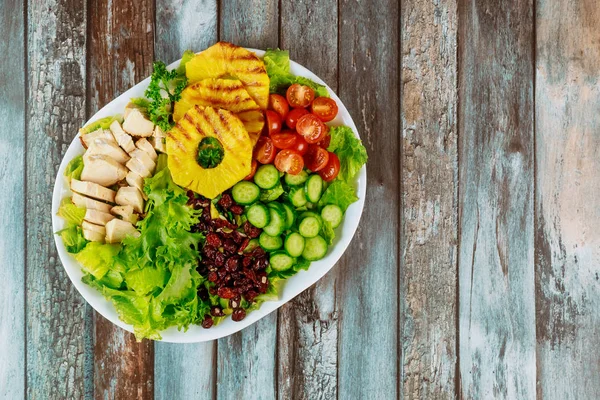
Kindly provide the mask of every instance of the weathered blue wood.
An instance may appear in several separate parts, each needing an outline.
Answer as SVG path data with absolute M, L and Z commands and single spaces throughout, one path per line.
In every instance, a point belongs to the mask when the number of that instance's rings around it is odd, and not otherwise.
M 459 257 L 460 397 L 472 399 L 502 398 L 509 399 L 530 399 L 535 397 L 536 381 L 534 270 L 534 175 L 533 62 L 534 26 L 532 1 L 504 2 L 493 0 L 476 1 L 466 0 L 461 2 L 459 36 L 459 113 L 460 161 L 459 220 L 460 232 Z
M 63 154 L 85 119 L 86 25 L 86 1 L 29 1 L 27 15 L 27 74 L 28 78 L 26 126 L 26 231 L 27 235 L 26 248 L 26 361 L 27 397 L 32 399 L 67 398 L 84 398 L 84 360 L 91 355 L 86 352 L 85 341 L 90 329 L 85 323 L 85 302 L 70 282 L 56 254 L 51 224 L 51 199 L 57 169 Z M 20 12 L 12 10 L 11 17 Z
M 554 1 L 538 0 L 536 8 L 537 53 L 536 68 L 536 199 L 536 292 L 537 348 L 537 393 L 539 399 L 600 399 L 600 277 L 600 8 L 596 0 L 562 0 Z
M 217 380 L 217 399 L 232 399 L 257 400 L 276 398 L 276 354 L 277 332 L 277 312 L 273 312 L 258 322 L 233 335 L 218 341 Z M 278 46 L 278 2 L 274 0 L 265 1 L 251 0 L 237 0 L 220 2 L 220 26 L 219 39 L 229 41 L 238 45 L 262 49 Z
M 20 0 L 0 2 L 0 54 L 4 55 L 0 61 L 0 78 L 3 94 L 0 98 L 0 120 L 2 124 L 0 131 L 0 187 L 4 188 L 0 193 L 0 272 L 0 280 L 4 289 L 0 292 L 0 399 L 22 399 L 25 393 L 25 339 L 24 331 L 25 323 L 25 290 L 24 279 L 25 275 L 24 246 L 25 241 L 24 224 L 25 202 L 24 191 L 25 117 L 25 75 L 24 71 L 25 49 L 24 3 Z
M 399 108 L 399 6 L 397 1 L 389 0 L 365 1 L 343 0 L 339 2 L 339 95 L 353 117 L 369 156 L 367 196 L 361 224 L 351 244 L 339 264 L 340 272 L 336 293 L 336 302 L 339 306 L 338 387 L 338 399 L 396 399 L 398 395 L 399 360 L 398 335 L 399 215 L 400 195 L 399 187 L 400 131 Z
M 216 341 L 194 344 L 181 344 L 155 343 L 155 398 L 168 400 L 213 399 L 216 393 Z M 215 43 L 217 39 L 217 5 L 215 0 L 194 1 L 186 0 L 171 1 L 167 0 L 157 0 L 156 5 L 156 17 L 155 58 L 169 63 L 179 58 L 186 49 L 200 51 Z

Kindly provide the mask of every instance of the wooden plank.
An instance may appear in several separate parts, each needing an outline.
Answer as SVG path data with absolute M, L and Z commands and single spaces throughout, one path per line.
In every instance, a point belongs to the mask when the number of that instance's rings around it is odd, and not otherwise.
M 277 312 L 274 312 L 238 333 L 218 341 L 217 379 L 217 399 L 271 399 L 276 397 L 276 370 Z M 269 47 L 276 47 L 278 43 L 278 4 L 275 0 L 263 1 L 254 0 L 250 1 L 235 0 L 220 3 L 220 39 L 239 45 L 262 49 Z
M 600 74 L 600 8 L 595 0 L 576 1 L 572 0 L 547 1 L 539 0 L 537 3 L 536 114 L 536 248 L 537 382 L 537 394 L 539 399 L 587 399 L 600 398 L 600 313 L 600 274 L 597 269 L 600 262 L 600 182 L 598 178 L 600 174 Z
M 154 2 L 150 0 L 129 0 L 109 3 L 108 7 L 103 1 L 94 0 L 89 3 L 90 27 L 88 66 L 89 75 L 88 84 L 89 115 L 150 74 L 152 69 L 153 53 L 153 42 Z M 137 344 L 133 335 L 119 328 L 99 315 L 95 313 L 95 337 L 94 354 L 95 358 L 94 381 L 95 398 L 148 398 L 153 396 L 154 357 L 153 343 L 147 340 Z
M 4 54 L 0 62 L 0 81 L 3 87 L 3 94 L 0 98 L 0 119 L 4 126 L 0 133 L 0 187 L 15 189 L 1 191 L 0 200 L 0 277 L 4 289 L 0 294 L 0 382 L 0 399 L 10 399 L 23 398 L 25 394 L 25 339 L 24 335 L 25 319 L 25 250 L 24 214 L 26 210 L 23 186 L 24 174 L 25 132 L 25 46 L 24 5 L 22 0 L 8 1 L 0 3 L 0 35 L 3 39 L 0 43 L 0 54 Z
M 155 398 L 172 400 L 183 399 L 198 399 L 202 398 L 211 399 L 215 398 L 216 370 L 216 341 L 194 344 L 172 344 L 155 342 Z M 179 58 L 186 49 L 197 51 L 204 49 L 215 43 L 217 39 L 217 7 L 216 0 L 207 0 L 198 2 L 187 0 L 179 0 L 174 2 L 169 0 L 157 0 L 156 5 L 156 20 L 155 57 L 168 63 Z
M 367 198 L 361 224 L 353 241 L 339 264 L 340 274 L 336 294 L 336 302 L 339 306 L 338 395 L 339 399 L 389 399 L 398 397 L 398 324 L 399 216 L 400 197 L 399 182 L 400 137 L 399 104 L 399 3 L 392 0 L 361 2 L 354 0 L 342 0 L 339 4 L 339 95 L 353 117 L 369 154 Z
M 337 308 L 335 301 L 335 287 L 340 268 L 335 268 L 322 279 L 279 310 L 278 333 L 278 398 L 282 400 L 294 398 L 303 399 L 336 398 L 337 390 L 337 356 L 338 334 Z M 337 1 L 333 0 L 281 2 L 281 18 L 280 47 L 289 50 L 292 59 L 306 66 L 328 83 L 333 90 L 337 90 Z
M 27 11 L 27 70 L 28 82 L 26 129 L 26 216 L 25 221 L 27 239 L 26 246 L 26 378 L 28 398 L 82 398 L 86 394 L 84 381 L 85 359 L 91 359 L 85 344 L 90 331 L 85 319 L 86 303 L 71 284 L 57 256 L 51 228 L 51 198 L 57 169 L 63 155 L 78 129 L 85 120 L 86 32 L 86 3 L 82 1 L 45 1 L 29 1 Z
M 403 257 L 400 280 L 402 368 L 402 393 L 405 398 L 455 398 L 457 327 L 456 316 L 458 296 L 457 289 L 457 199 L 458 195 L 457 134 L 457 1 L 440 2 L 428 0 L 404 1 L 401 19 L 402 45 L 402 95 L 401 99 L 402 137 L 402 236 L 400 253 Z
M 459 58 L 459 104 L 460 160 L 459 221 L 460 230 L 459 271 L 460 385 L 462 398 L 489 398 L 527 399 L 535 397 L 535 333 L 533 195 L 534 152 L 533 145 L 533 1 L 506 2 L 465 0 L 460 3 Z

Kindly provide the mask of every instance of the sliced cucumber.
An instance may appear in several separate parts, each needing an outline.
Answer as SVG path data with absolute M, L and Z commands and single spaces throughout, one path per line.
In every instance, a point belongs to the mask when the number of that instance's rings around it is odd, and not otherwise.
M 299 174 L 295 175 L 294 175 L 287 173 L 285 175 L 285 181 L 287 185 L 292 186 L 297 186 L 302 185 L 305 183 L 309 176 L 307 172 L 303 170 Z
M 246 247 L 243 252 L 245 253 L 249 253 L 256 249 L 256 248 L 260 247 L 259 240 L 256 238 L 252 238 L 254 239 L 251 239 Z
M 258 228 L 263 228 L 269 224 L 271 219 L 269 210 L 264 204 L 260 203 L 255 203 L 247 209 L 246 214 L 249 222 L 253 225 Z
M 302 255 L 305 245 L 305 238 L 298 233 L 294 232 L 287 236 L 285 240 L 284 247 L 288 254 L 293 257 L 298 257 Z
M 276 271 L 283 271 L 287 270 L 292 267 L 294 263 L 294 259 L 287 254 L 283 251 L 278 251 L 271 254 L 270 259 L 270 264 L 272 269 Z
M 326 255 L 328 247 L 327 242 L 320 235 L 315 237 L 305 239 L 305 246 L 302 255 L 304 258 L 310 261 L 316 261 L 322 259 Z
M 294 207 L 296 207 L 296 208 L 305 206 L 308 201 L 305 191 L 304 187 L 294 187 L 290 190 L 289 197 L 289 198 Z
M 286 230 L 291 229 L 295 221 L 296 216 L 294 211 L 292 207 L 286 203 L 282 203 L 281 206 L 284 208 L 286 216 L 286 223 L 285 228 Z
M 282 247 L 283 243 L 281 236 L 269 236 L 266 232 L 262 232 L 259 238 L 259 242 L 261 247 L 267 251 L 271 251 L 276 250 Z
M 323 190 L 323 179 L 319 175 L 315 174 L 309 177 L 305 184 L 305 188 L 307 197 L 309 201 L 313 203 L 317 203 L 321 197 Z
M 245 181 L 241 181 L 236 184 L 232 189 L 232 194 L 233 200 L 239 204 L 248 205 L 253 203 L 257 201 L 260 195 L 260 190 L 258 186 L 251 182 Z
M 307 238 L 311 238 L 316 237 L 319 233 L 321 229 L 321 225 L 320 221 L 317 217 L 311 216 L 303 218 L 299 225 L 299 232 L 303 237 Z
M 324 206 L 321 212 L 321 217 L 326 221 L 330 223 L 332 228 L 335 229 L 341 224 L 343 216 L 343 212 L 340 207 L 336 205 L 331 204 Z
M 265 189 L 271 189 L 275 187 L 280 181 L 280 177 L 279 172 L 274 165 L 270 164 L 260 166 L 257 170 L 254 177 L 254 181 L 260 188 Z
M 264 232 L 271 236 L 277 236 L 282 234 L 285 229 L 286 223 L 286 218 L 283 210 L 278 207 L 268 207 L 270 214 L 270 223 L 263 228 Z M 277 204 L 275 203 L 269 203 L 272 204 Z

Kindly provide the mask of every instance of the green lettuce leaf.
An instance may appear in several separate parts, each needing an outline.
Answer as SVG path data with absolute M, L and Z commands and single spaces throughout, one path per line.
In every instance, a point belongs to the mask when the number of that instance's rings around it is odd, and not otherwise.
M 275 93 L 284 94 L 288 87 L 295 83 L 297 83 L 308 86 L 314 89 L 316 97 L 329 97 L 327 89 L 324 85 L 319 84 L 307 78 L 293 75 L 290 71 L 290 63 L 289 52 L 285 50 L 275 49 L 268 49 L 263 58 L 270 81 L 270 92 Z
M 275 200 L 279 198 L 284 192 L 284 190 L 280 182 L 277 186 L 272 189 L 266 190 L 262 190 L 260 196 L 260 201 L 263 202 L 270 202 Z
M 58 210 L 57 215 L 65 220 L 68 224 L 77 225 L 81 225 L 83 222 L 86 213 L 86 209 L 82 207 L 79 207 L 72 203 L 71 197 L 67 197 L 62 200 Z
M 338 178 L 331 183 L 327 188 L 319 201 L 318 205 L 322 207 L 328 204 L 334 204 L 340 207 L 345 212 L 348 207 L 359 199 L 356 195 L 354 187 L 342 180 Z
M 103 244 L 96 242 L 91 242 L 82 250 L 76 254 L 75 258 L 83 267 L 85 271 L 97 279 L 103 278 L 112 266 L 114 262 L 114 258 L 119 252 L 122 246 L 115 244 Z
M 191 60 L 195 55 L 194 51 L 189 50 L 185 50 L 182 56 L 179 67 L 178 66 L 177 71 L 178 75 L 182 75 L 182 76 L 186 74 L 186 66 L 187 62 Z
M 67 165 L 65 170 L 64 175 L 70 183 L 71 179 L 75 179 L 79 180 L 84 166 L 83 163 L 83 159 L 81 155 L 71 160 Z
M 331 223 L 327 221 L 323 221 L 323 225 L 320 233 L 323 238 L 325 239 L 328 244 L 328 245 L 332 245 L 335 237 L 335 233 L 333 227 L 332 229 Z
M 328 150 L 335 153 L 339 157 L 340 163 L 340 172 L 337 178 L 349 183 L 355 177 L 366 162 L 368 158 L 366 150 L 361 141 L 355 137 L 353 132 L 348 126 L 338 126 L 330 128 L 331 141 Z
M 78 253 L 85 248 L 88 243 L 88 241 L 84 238 L 83 233 L 81 226 L 69 224 L 65 229 L 56 232 L 56 234 L 61 236 L 66 249 L 70 253 L 74 254 Z
M 134 104 L 136 107 L 140 109 L 145 113 L 147 112 L 147 109 L 150 105 L 150 101 L 147 99 L 143 97 L 139 97 L 135 98 L 130 98 L 130 103 Z
M 102 118 L 93 122 L 92 122 L 85 126 L 79 129 L 79 133 L 82 135 L 90 133 L 95 131 L 99 129 L 109 129 L 110 126 L 115 120 L 122 124 L 123 119 L 122 115 L 118 114 L 116 115 Z

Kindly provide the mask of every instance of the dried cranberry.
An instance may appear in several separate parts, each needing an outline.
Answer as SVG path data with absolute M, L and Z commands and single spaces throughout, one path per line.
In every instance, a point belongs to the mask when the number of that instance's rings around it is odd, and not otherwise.
M 220 307 L 216 306 L 212 306 L 210 310 L 211 315 L 215 317 L 220 317 L 225 315 L 223 311 Z
M 211 260 L 214 259 L 215 256 L 218 251 L 215 247 L 209 245 L 205 245 L 203 249 L 203 253 L 206 257 L 207 258 Z
M 245 299 L 249 302 L 253 302 L 255 298 L 259 295 L 259 293 L 253 290 L 248 290 L 244 295 Z
M 242 287 L 248 284 L 249 282 L 249 280 L 245 278 L 241 278 L 243 279 L 238 279 L 234 281 L 234 286 L 240 288 L 238 287 Z
M 257 281 L 257 276 L 254 270 L 247 268 L 243 270 L 244 275 L 245 275 L 250 281 L 255 282 Z
M 238 205 L 234 205 L 230 207 L 230 211 L 234 214 L 236 215 L 240 215 L 242 214 L 244 210 L 242 206 Z
M 228 272 L 224 269 L 219 269 L 217 273 L 218 273 L 218 278 L 222 280 L 224 278 L 228 275 Z
M 244 309 L 238 308 L 234 310 L 232 314 L 232 320 L 236 322 L 238 322 L 244 319 L 246 315 L 246 313 Z
M 224 208 L 227 209 L 232 206 L 233 202 L 231 195 L 224 193 L 221 198 L 218 202 L 219 205 Z
M 210 209 L 208 208 L 204 208 L 202 212 L 202 219 L 206 222 L 210 221 L 212 217 L 211 216 Z
M 231 298 L 229 302 L 230 307 L 236 309 L 234 308 L 238 308 L 240 304 L 240 299 L 238 298 Z
M 261 233 L 261 229 L 255 227 L 247 221 L 246 221 L 243 226 L 244 231 L 247 236 L 251 238 L 257 238 Z
M 263 257 L 267 254 L 265 252 L 261 247 L 257 247 L 249 254 L 253 257 L 254 257 L 258 258 Z
M 211 282 L 216 282 L 218 280 L 218 276 L 216 272 L 213 271 L 208 274 L 208 280 Z
M 216 267 L 222 267 L 225 263 L 226 259 L 223 253 L 219 252 L 216 253 L 218 254 L 215 254 L 213 261 Z
M 224 250 L 230 253 L 232 253 L 236 252 L 237 248 L 237 246 L 235 242 L 231 239 L 227 239 L 223 245 Z
M 209 233 L 206 237 L 206 242 L 207 244 L 216 248 L 220 247 L 222 243 L 220 237 L 215 233 Z
M 245 268 L 249 267 L 252 263 L 252 258 L 247 256 L 242 259 L 242 266 Z
M 233 257 L 232 257 L 228 259 L 225 264 L 225 269 L 229 272 L 233 272 L 237 270 L 239 266 L 239 261 L 237 258 Z
M 209 294 L 214 296 L 215 295 L 217 294 L 217 291 L 215 287 L 210 287 L 209 290 Z
M 227 287 L 221 287 L 217 289 L 217 292 L 218 296 L 224 299 L 230 299 L 234 297 L 236 295 L 235 294 L 231 288 Z
M 203 328 L 208 329 L 212 327 L 214 322 L 212 318 L 212 317 L 207 315 L 202 322 L 202 324 L 201 324 Z
M 209 300 L 209 296 L 208 291 L 205 287 L 200 287 L 197 292 L 198 297 L 203 301 L 207 301 Z
M 237 245 L 239 245 L 244 241 L 245 237 L 240 234 L 239 232 L 235 231 L 233 231 L 231 236 L 234 241 Z

